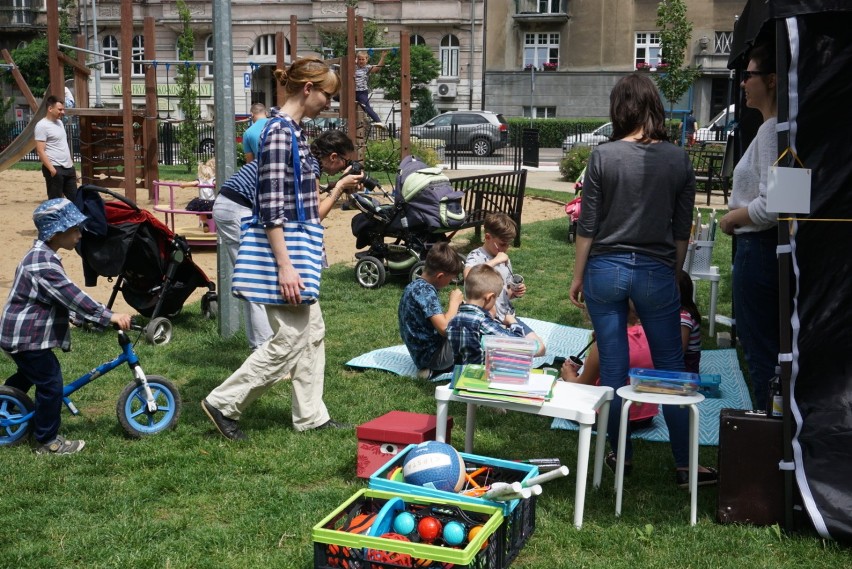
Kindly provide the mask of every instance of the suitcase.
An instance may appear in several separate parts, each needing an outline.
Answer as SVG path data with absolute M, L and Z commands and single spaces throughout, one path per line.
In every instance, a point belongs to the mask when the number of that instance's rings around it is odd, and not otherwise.
M 718 468 L 717 522 L 722 523 L 747 523 L 757 525 L 784 524 L 784 476 L 778 465 L 783 457 L 783 436 L 781 419 L 768 417 L 762 412 L 727 409 L 722 409 L 720 415 Z

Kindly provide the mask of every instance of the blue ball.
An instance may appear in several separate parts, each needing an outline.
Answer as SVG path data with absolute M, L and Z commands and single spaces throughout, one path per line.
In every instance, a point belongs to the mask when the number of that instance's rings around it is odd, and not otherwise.
M 451 445 L 435 441 L 427 441 L 419 444 L 406 455 L 403 464 L 403 475 L 406 483 L 449 492 L 457 492 L 462 489 L 465 479 L 465 465 L 461 456 Z
M 415 518 L 411 513 L 403 511 L 396 516 L 393 522 L 393 528 L 394 532 L 403 535 L 407 535 L 414 531 L 415 527 Z
M 464 540 L 466 532 L 464 525 L 456 521 L 451 521 L 444 524 L 443 535 L 443 540 L 447 545 L 454 546 L 461 544 Z

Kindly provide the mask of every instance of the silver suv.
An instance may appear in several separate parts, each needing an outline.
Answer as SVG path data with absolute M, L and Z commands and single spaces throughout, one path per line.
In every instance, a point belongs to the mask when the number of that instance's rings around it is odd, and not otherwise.
M 467 150 L 478 156 L 489 156 L 496 150 L 507 146 L 508 140 L 508 123 L 503 115 L 487 111 L 449 111 L 434 117 L 424 124 L 411 127 L 411 135 L 421 139 L 443 140 L 447 149 Z M 458 125 L 456 139 L 453 140 L 453 125 Z

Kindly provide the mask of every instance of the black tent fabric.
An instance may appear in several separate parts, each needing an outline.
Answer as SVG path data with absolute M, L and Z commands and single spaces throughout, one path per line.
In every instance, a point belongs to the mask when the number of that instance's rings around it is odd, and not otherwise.
M 774 37 L 776 28 L 787 39 L 790 67 L 783 81 L 779 78 L 779 124 L 781 136 L 812 171 L 811 213 L 790 221 L 793 275 L 792 298 L 782 298 L 781 303 L 794 303 L 789 325 L 792 332 L 791 407 L 796 424 L 792 444 L 796 480 L 807 512 L 820 536 L 852 542 L 852 345 L 852 142 L 852 103 L 852 2 L 841 0 L 750 0 L 736 26 L 729 68 L 742 68 L 747 51 L 759 38 Z

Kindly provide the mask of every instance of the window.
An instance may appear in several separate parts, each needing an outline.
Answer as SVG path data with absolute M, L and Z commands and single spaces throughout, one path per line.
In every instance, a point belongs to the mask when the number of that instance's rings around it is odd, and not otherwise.
M 657 32 L 637 32 L 635 46 L 635 64 L 637 68 L 655 66 L 660 63 L 661 59 L 660 34 Z
M 102 52 L 104 56 L 106 56 L 103 66 L 103 75 L 108 76 L 117 76 L 119 67 L 118 56 L 119 58 L 119 45 L 115 36 L 109 35 L 104 37 L 102 44 Z M 110 59 L 110 57 L 116 58 L 117 59 Z
M 524 37 L 524 55 L 523 63 L 525 69 L 533 67 L 540 70 L 543 69 L 545 63 L 559 65 L 559 55 L 560 33 L 526 33 Z
M 426 43 L 425 39 L 421 36 L 417 34 L 414 34 L 410 36 L 410 45 L 426 45 Z
M 733 32 L 720 32 L 715 32 L 714 50 L 714 54 L 719 55 L 729 55 L 731 51 L 731 47 Z
M 132 42 L 132 46 L 131 59 L 135 62 L 144 60 L 144 37 L 141 35 L 134 35 Z M 142 63 L 133 63 L 132 70 L 132 74 L 136 76 L 144 75 L 145 67 Z
M 538 13 L 561 13 L 562 11 L 560 5 L 562 0 L 538 0 Z
M 523 116 L 526 118 L 556 118 L 556 107 L 532 107 L 532 115 L 530 112 L 531 106 L 523 106 Z
M 488 124 L 488 120 L 483 116 L 476 114 L 458 113 L 455 117 L 453 122 L 458 125 L 469 125 Z
M 460 51 L 458 38 L 452 34 L 442 37 L 440 45 L 441 77 L 457 77 L 459 73 L 459 55 Z
M 255 63 L 276 63 L 276 55 L 275 34 L 266 34 L 258 37 L 249 53 L 250 60 Z M 285 37 L 284 41 L 285 45 L 285 61 L 289 61 L 290 51 L 289 41 Z
M 207 61 L 214 62 L 214 49 L 213 36 L 211 35 L 207 37 L 205 48 L 205 57 Z M 206 65 L 205 68 L 205 77 L 213 77 L 214 73 L 213 65 Z

